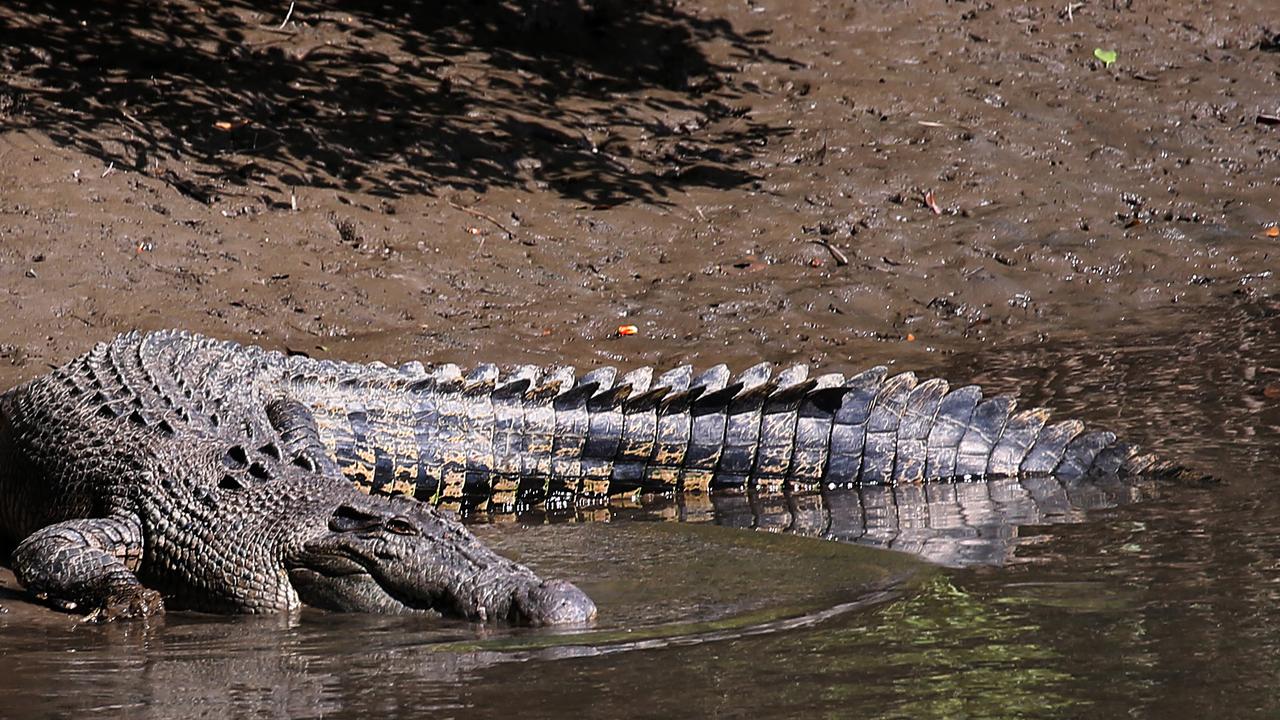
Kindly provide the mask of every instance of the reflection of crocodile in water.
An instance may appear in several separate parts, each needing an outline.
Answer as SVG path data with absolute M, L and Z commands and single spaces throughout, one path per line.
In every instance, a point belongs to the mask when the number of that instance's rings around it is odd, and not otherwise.
M 656 377 L 646 368 L 621 376 L 607 367 L 576 378 L 572 369 L 478 367 L 464 376 L 455 365 L 390 367 L 310 360 L 176 332 L 126 335 L 0 397 L 0 543 L 13 548 L 12 566 L 27 589 L 56 604 L 105 617 L 147 615 L 168 605 L 218 611 L 267 612 L 309 604 L 327 608 L 399 612 L 424 611 L 538 624 L 586 622 L 595 607 L 577 588 L 563 581 L 545 581 L 484 547 L 459 524 L 413 498 L 474 508 L 589 503 L 631 491 L 753 491 L 756 495 L 892 483 L 904 488 L 933 479 L 1052 476 L 1068 484 L 1089 477 L 1149 476 L 1173 471 L 1105 432 L 1085 432 L 1078 420 L 1048 424 L 1044 409 L 1014 412 L 1014 400 L 903 373 L 890 378 L 881 366 L 849 378 L 834 374 L 810 378 L 801 366 L 774 375 L 765 364 L 734 377 L 721 365 L 695 376 L 687 366 Z
M 1049 475 L 989 478 L 956 482 L 901 483 L 894 485 L 868 485 L 826 492 L 798 493 L 715 493 L 708 495 L 644 496 L 637 501 L 617 502 L 606 508 L 582 508 L 572 514 L 560 511 L 545 514 L 551 521 L 566 520 L 638 519 L 713 523 L 724 526 L 820 538 L 905 552 L 945 566 L 1002 565 L 1014 560 L 1018 548 L 1043 536 L 1021 536 L 1022 527 L 1083 522 L 1088 512 L 1139 502 L 1158 494 L 1159 484 L 1154 478 L 1107 476 L 1065 480 Z M 520 513 L 523 522 L 538 522 L 544 514 L 532 509 Z

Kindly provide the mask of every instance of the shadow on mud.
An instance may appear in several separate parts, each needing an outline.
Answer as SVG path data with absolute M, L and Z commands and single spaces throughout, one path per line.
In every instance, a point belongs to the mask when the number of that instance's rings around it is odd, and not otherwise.
M 429 192 L 440 183 L 471 191 L 493 186 L 532 186 L 597 205 L 612 205 L 636 199 L 657 200 L 682 186 L 735 187 L 752 179 L 745 162 L 782 130 L 751 122 L 737 101 L 747 90 L 734 84 L 734 62 L 778 61 L 724 21 L 691 15 L 664 1 L 580 3 L 576 0 L 449 2 L 307 3 L 299 6 L 228 2 L 192 9 L 134 1 L 97 6 L 19 0 L 0 13 L 9 38 L 0 54 L 0 69 L 18 80 L 7 103 L 11 120 L 120 166 L 154 174 L 203 203 L 226 194 L 262 195 L 271 205 L 286 201 L 292 186 L 319 186 L 391 196 Z M 728 62 L 709 59 L 712 47 Z

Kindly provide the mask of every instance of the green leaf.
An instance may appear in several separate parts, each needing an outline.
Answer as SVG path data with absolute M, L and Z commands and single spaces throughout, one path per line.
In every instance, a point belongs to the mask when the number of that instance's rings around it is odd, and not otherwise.
M 1094 57 L 1103 62 L 1106 67 L 1109 67 L 1116 62 L 1118 56 L 1116 51 L 1112 50 L 1105 50 L 1100 48 L 1096 48 L 1093 52 Z

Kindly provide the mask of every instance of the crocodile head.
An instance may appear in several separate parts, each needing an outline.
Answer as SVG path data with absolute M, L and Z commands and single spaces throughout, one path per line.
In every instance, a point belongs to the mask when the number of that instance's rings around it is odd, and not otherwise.
M 573 584 L 560 580 L 542 580 L 526 567 L 497 555 L 458 523 L 425 504 L 406 499 L 357 496 L 337 506 L 328 517 L 326 530 L 304 542 L 286 561 L 291 582 L 304 604 L 341 611 L 408 613 L 425 612 L 486 622 L 507 622 L 536 625 L 588 624 L 597 615 L 594 603 Z

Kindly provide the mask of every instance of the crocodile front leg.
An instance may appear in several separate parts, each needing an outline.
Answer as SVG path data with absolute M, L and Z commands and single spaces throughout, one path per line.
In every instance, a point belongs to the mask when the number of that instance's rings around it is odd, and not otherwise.
M 135 518 L 116 516 L 107 518 L 70 520 L 44 527 L 26 538 L 13 553 L 12 564 L 16 577 L 30 593 L 62 609 L 86 612 L 89 619 L 101 621 L 145 617 L 163 612 L 163 600 L 159 593 L 143 586 L 135 574 L 142 556 L 143 542 L 141 527 Z

